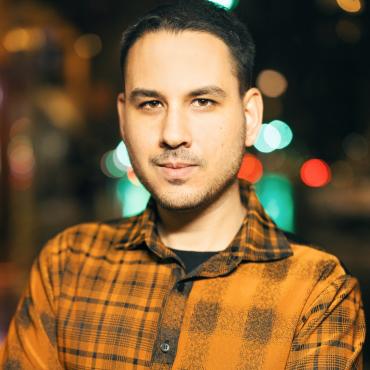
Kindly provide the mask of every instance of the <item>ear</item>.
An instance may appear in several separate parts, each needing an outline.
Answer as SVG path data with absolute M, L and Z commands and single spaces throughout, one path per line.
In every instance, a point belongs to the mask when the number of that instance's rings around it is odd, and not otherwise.
M 119 123 L 121 135 L 124 141 L 125 141 L 125 96 L 123 92 L 121 92 L 117 97 L 117 108 L 119 120 Z
M 243 98 L 244 113 L 245 117 L 246 127 L 246 139 L 245 144 L 247 147 L 252 146 L 255 142 L 262 124 L 263 110 L 263 103 L 262 96 L 260 92 L 257 88 L 252 88 L 247 90 Z

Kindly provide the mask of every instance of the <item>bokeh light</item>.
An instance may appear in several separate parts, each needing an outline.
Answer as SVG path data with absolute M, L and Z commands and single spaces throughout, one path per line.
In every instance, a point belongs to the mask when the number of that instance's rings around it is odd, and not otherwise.
M 360 41 L 361 37 L 361 29 L 359 25 L 354 22 L 355 21 L 344 19 L 340 19 L 342 20 L 339 20 L 336 26 L 336 32 L 338 37 L 343 41 L 349 43 L 355 43 Z
M 264 135 L 264 139 L 268 146 L 272 148 L 274 149 L 272 150 L 278 149 L 281 143 L 281 136 L 279 131 L 277 128 L 270 124 L 268 124 L 265 128 L 263 135 Z
M 127 174 L 128 180 L 135 186 L 142 186 L 133 169 L 128 169 Z
M 128 172 L 130 172 L 129 179 L 136 185 L 139 180 L 136 180 L 136 176 L 132 171 L 132 166 L 129 157 L 127 149 L 123 141 L 120 141 L 116 148 L 104 154 L 100 162 L 101 169 L 106 176 L 113 178 L 119 178 L 124 176 Z
M 229 10 L 231 10 L 235 8 L 238 5 L 239 1 L 240 0 L 207 0 L 209 1 L 216 4 L 221 6 Z
M 259 198 L 266 211 L 279 227 L 286 231 L 293 232 L 294 230 L 294 209 L 293 186 L 288 178 L 280 174 L 269 173 L 271 174 L 264 175 L 260 181 L 256 184 L 256 191 Z
M 280 120 L 274 120 L 270 122 L 270 125 L 276 129 L 279 133 L 280 137 L 280 141 L 277 147 L 277 149 L 282 149 L 288 146 L 291 142 L 293 138 L 293 134 L 291 129 L 288 124 Z
M 245 154 L 238 174 L 238 178 L 243 179 L 250 182 L 251 183 L 255 183 L 259 181 L 263 174 L 263 166 L 260 160 L 255 156 L 251 154 Z
M 116 193 L 119 200 L 122 205 L 122 214 L 124 217 L 128 217 L 139 214 L 141 212 L 145 209 L 150 196 L 149 192 L 142 186 L 136 186 L 130 182 L 126 175 L 125 177 L 117 181 Z
M 30 51 L 40 49 L 45 43 L 46 39 L 45 35 L 41 29 L 35 28 L 25 29 L 27 28 L 14 28 L 6 33 L 3 41 L 3 45 L 6 50 L 10 52 Z
M 331 172 L 330 168 L 327 163 L 320 159 L 311 159 L 306 161 L 302 166 L 300 171 L 301 179 L 306 186 L 313 187 L 322 187 L 326 185 L 330 182 L 331 178 Z
M 116 160 L 119 164 L 121 166 L 124 168 L 129 169 L 127 168 L 132 168 L 132 166 L 128 153 L 126 146 L 122 140 L 118 145 L 115 150 L 115 156 Z
M 119 159 L 118 157 L 118 153 L 117 149 L 113 151 L 113 161 L 116 168 L 123 174 L 127 171 L 127 169 L 122 163 Z
M 369 152 L 369 147 L 368 140 L 363 136 L 357 133 L 352 133 L 345 138 L 343 142 L 343 147 L 344 151 L 348 158 L 349 158 L 355 161 L 359 161 L 364 159 L 368 156 Z
M 40 157 L 44 158 L 44 163 L 55 164 L 60 163 L 67 155 L 69 147 L 67 137 L 59 132 L 51 131 L 42 136 L 39 140 L 38 153 Z
M 50 123 L 54 124 L 56 127 L 64 129 L 66 128 L 73 129 L 83 120 L 81 112 L 78 108 L 75 100 L 63 89 L 56 87 L 44 87 L 35 94 L 35 99 L 38 105 L 50 119 Z
M 19 189 L 25 189 L 29 187 L 32 183 L 33 176 L 34 174 L 35 160 L 33 147 L 31 141 L 27 136 L 23 135 L 20 135 L 13 137 L 9 144 L 8 149 L 8 157 L 11 179 L 14 186 Z
M 362 10 L 362 2 L 359 0 L 336 0 L 339 7 L 343 10 L 350 13 L 356 13 Z
M 101 169 L 106 176 L 113 178 L 119 178 L 123 176 L 124 176 L 125 172 L 115 164 L 114 157 L 114 151 L 112 150 L 103 155 L 101 159 L 100 164 Z
M 102 49 L 102 43 L 101 39 L 98 35 L 94 34 L 86 34 L 81 36 L 75 41 L 74 48 L 78 56 L 84 59 L 89 59 L 94 57 L 100 53 Z
M 257 139 L 254 145 L 257 150 L 263 153 L 269 153 L 276 149 L 278 147 L 271 147 L 266 139 L 269 135 L 276 136 L 276 131 L 277 131 L 274 127 L 272 130 L 268 130 L 266 135 L 267 126 L 268 127 L 270 126 L 267 124 L 262 124 L 261 128 L 258 135 Z M 269 142 L 273 142 L 273 138 L 270 138 Z M 277 134 L 279 134 L 278 131 Z M 279 143 L 280 145 L 280 140 Z
M 260 130 L 254 145 L 257 150 L 263 153 L 270 153 L 277 149 L 282 149 L 288 146 L 291 142 L 293 138 L 293 134 L 288 124 L 282 121 L 278 120 L 274 120 L 267 124 L 263 124 Z
M 288 84 L 287 80 L 283 74 L 277 71 L 269 69 L 270 70 L 264 70 L 260 72 L 257 78 L 257 85 L 258 87 L 264 95 L 271 98 L 275 98 L 281 96 L 286 91 Z
M 21 117 L 16 120 L 10 125 L 9 133 L 9 137 L 11 138 L 15 136 L 23 133 L 30 129 L 31 123 L 31 122 L 30 118 L 26 117 Z

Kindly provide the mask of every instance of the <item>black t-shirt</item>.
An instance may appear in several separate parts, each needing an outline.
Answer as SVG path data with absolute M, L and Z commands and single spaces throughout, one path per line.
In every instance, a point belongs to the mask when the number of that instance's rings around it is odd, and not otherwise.
M 214 255 L 218 253 L 217 251 L 208 252 L 190 251 L 176 250 L 172 249 L 180 258 L 183 262 L 185 266 L 186 270 L 186 272 L 190 272 Z

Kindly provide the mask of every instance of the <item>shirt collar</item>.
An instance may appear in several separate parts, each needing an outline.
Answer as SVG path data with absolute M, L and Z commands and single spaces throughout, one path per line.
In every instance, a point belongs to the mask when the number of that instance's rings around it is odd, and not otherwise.
M 293 253 L 288 241 L 284 234 L 276 225 L 267 214 L 258 199 L 253 186 L 243 180 L 239 180 L 241 199 L 247 210 L 245 218 L 238 232 L 229 247 L 219 253 L 224 257 L 227 255 L 231 261 L 245 260 L 254 262 L 263 261 L 272 261 L 290 257 Z M 156 208 L 155 201 L 151 198 L 145 211 L 138 216 L 132 218 L 133 222 L 131 227 L 114 247 L 118 249 L 133 249 L 144 243 L 148 247 L 154 252 L 162 258 L 174 257 L 174 253 L 162 243 L 158 234 L 156 226 L 157 213 Z

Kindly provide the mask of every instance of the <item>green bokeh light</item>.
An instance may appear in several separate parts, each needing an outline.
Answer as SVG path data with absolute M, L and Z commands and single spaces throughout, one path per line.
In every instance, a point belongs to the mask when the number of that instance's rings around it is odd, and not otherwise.
M 282 149 L 288 146 L 291 142 L 293 138 L 293 134 L 291 128 L 284 122 L 280 120 L 274 120 L 269 124 L 273 127 L 278 130 L 279 133 L 281 138 L 280 141 L 279 146 L 278 144 L 277 149 Z
M 118 162 L 123 166 L 127 168 L 132 168 L 131 162 L 130 160 L 126 146 L 122 140 L 118 145 L 115 150 L 115 156 Z
M 134 186 L 128 179 L 126 175 L 122 179 L 118 180 L 116 190 L 117 197 L 122 205 L 122 214 L 124 217 L 128 217 L 136 215 L 140 213 L 145 209 L 149 199 L 150 195 L 148 191 L 142 186 Z
M 280 120 L 274 120 L 269 123 L 264 123 L 262 125 L 255 143 L 254 145 L 257 150 L 263 153 L 270 153 L 275 150 L 284 148 L 288 146 L 292 142 L 293 136 L 292 130 L 290 128 L 286 123 Z
M 114 151 L 109 151 L 104 157 L 104 159 L 103 159 L 106 172 L 112 177 L 115 178 L 119 178 L 123 176 L 124 175 L 124 171 L 116 165 L 114 158 Z
M 275 149 L 272 147 L 266 142 L 265 137 L 265 130 L 267 129 L 268 125 L 269 124 L 262 124 L 262 127 L 261 127 L 256 141 L 254 145 L 257 150 L 263 153 L 269 153 L 273 151 Z
M 233 9 L 238 5 L 239 1 L 240 0 L 207 0 L 209 1 L 216 4 L 221 6 L 227 9 L 227 10 L 231 10 Z
M 266 211 L 279 227 L 285 231 L 294 232 L 294 207 L 293 188 L 289 179 L 279 174 L 270 173 L 262 177 L 262 178 L 256 185 L 256 191 L 259 198 Z
M 279 130 L 270 124 L 267 124 L 265 128 L 263 133 L 264 139 L 268 146 L 272 148 L 274 150 L 278 148 L 281 142 L 281 136 Z

